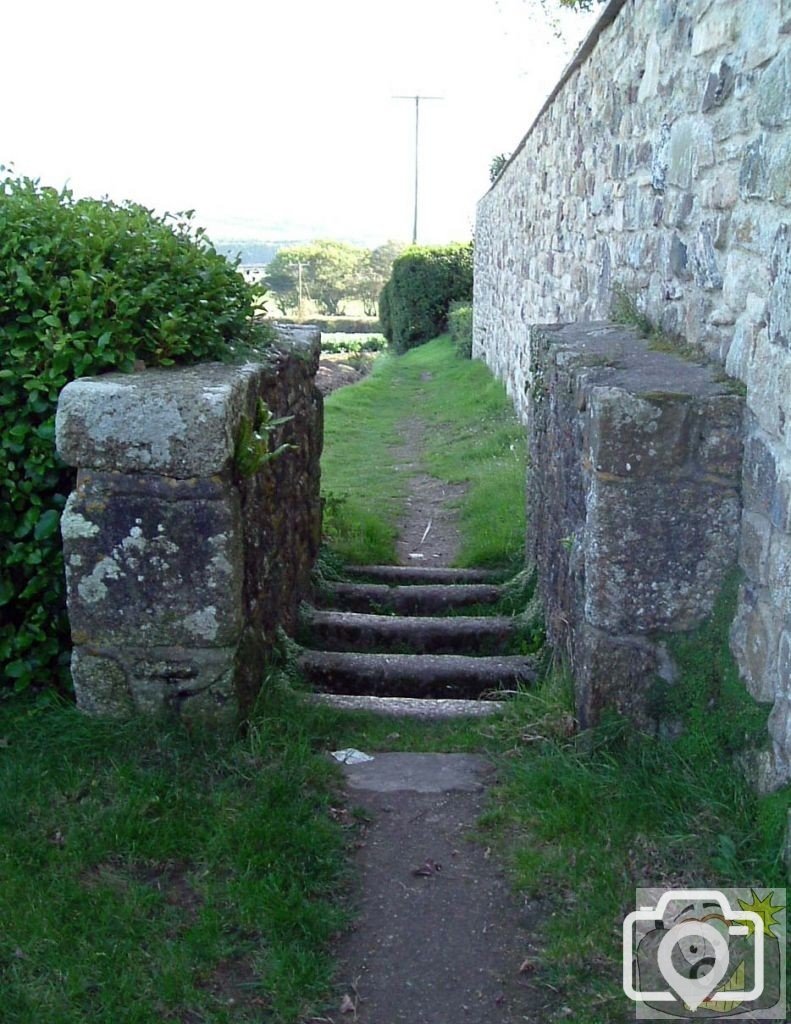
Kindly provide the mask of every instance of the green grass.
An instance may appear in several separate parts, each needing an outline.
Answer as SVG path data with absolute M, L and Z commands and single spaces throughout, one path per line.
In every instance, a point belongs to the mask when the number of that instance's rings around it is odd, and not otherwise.
M 769 797 L 757 797 L 736 764 L 738 756 L 766 742 L 766 711 L 754 703 L 739 680 L 728 646 L 728 627 L 736 604 L 733 579 L 724 590 L 712 620 L 694 633 L 671 643 L 681 673 L 678 682 L 656 700 L 664 715 L 684 723 L 682 734 L 672 742 L 638 733 L 616 715 L 586 733 L 572 735 L 571 683 L 559 669 L 535 693 L 522 695 L 493 726 L 494 742 L 487 741 L 495 757 L 502 760 L 502 786 L 483 826 L 507 843 L 516 885 L 526 892 L 549 900 L 541 979 L 560 991 L 577 1024 L 600 1024 L 633 1018 L 620 989 L 620 930 L 624 915 L 634 907 L 634 889 L 641 885 L 704 887 L 756 885 L 784 887 L 787 876 L 780 854 L 791 796 L 791 787 Z
M 422 457 L 425 471 L 446 482 L 466 484 L 467 490 L 460 504 L 461 549 L 457 562 L 464 566 L 518 566 L 524 543 L 524 483 L 526 453 L 524 429 L 518 424 L 502 387 L 483 364 L 458 358 L 447 335 L 398 357 L 387 355 L 377 360 L 372 375 L 356 385 L 336 391 L 326 400 L 325 451 L 322 464 L 323 490 L 327 500 L 326 528 L 331 547 L 352 563 L 394 562 L 396 529 L 408 491 L 408 480 L 395 467 L 398 462 L 399 426 L 412 417 L 426 423 L 426 442 Z
M 12 1024 L 198 1022 L 295 1021 L 327 995 L 332 971 L 327 942 L 345 920 L 336 896 L 343 883 L 344 834 L 329 812 L 336 799 L 337 769 L 317 752 L 312 712 L 274 685 L 246 739 L 212 737 L 149 721 L 104 723 L 86 718 L 70 706 L 22 699 L 0 705 L 0 981 L 3 1021 Z

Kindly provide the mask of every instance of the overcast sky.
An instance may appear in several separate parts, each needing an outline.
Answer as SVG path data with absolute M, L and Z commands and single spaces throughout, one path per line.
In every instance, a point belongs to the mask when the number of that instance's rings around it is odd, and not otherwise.
M 445 99 L 421 103 L 420 242 L 439 242 L 470 237 L 476 201 L 487 189 L 490 158 L 517 145 L 580 38 L 593 23 L 590 15 L 562 14 L 565 43 L 557 42 L 534 0 L 227 0 L 212 4 L 179 0 L 41 0 L 6 4 L 0 23 L 0 63 L 5 84 L 0 119 L 0 161 L 56 187 L 68 182 L 78 194 L 129 198 L 162 211 L 193 208 L 213 237 L 300 238 L 337 237 L 375 244 L 390 238 L 409 240 L 412 224 L 414 103 L 390 98 L 396 94 L 432 94 Z

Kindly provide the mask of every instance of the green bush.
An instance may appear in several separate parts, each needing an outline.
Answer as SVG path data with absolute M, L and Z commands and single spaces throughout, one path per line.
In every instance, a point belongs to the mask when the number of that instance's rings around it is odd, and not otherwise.
M 70 192 L 41 187 L 36 180 L 0 177 L 0 584 L 0 659 L 4 681 L 15 686 L 65 684 L 68 678 L 68 642 L 59 520 L 74 474 L 59 461 L 54 448 L 55 413 L 59 392 L 70 379 L 111 370 L 131 371 L 137 361 L 159 366 L 229 357 L 235 342 L 245 345 L 263 344 L 270 328 L 253 325 L 250 318 L 261 289 L 246 283 L 236 267 L 215 251 L 201 230 L 193 231 L 189 215 L 158 217 L 139 205 L 74 199 Z
M 392 274 L 380 298 L 380 319 L 385 335 L 396 350 L 401 352 L 431 339 L 447 330 L 449 305 L 454 301 L 471 301 L 473 280 L 472 244 L 454 244 L 441 247 L 411 247 L 394 261 Z
M 322 336 L 321 348 L 322 354 L 347 354 L 355 356 L 367 353 L 376 353 L 382 351 L 387 346 L 383 335 L 376 333 L 363 334 L 341 333 L 336 332 L 334 337 Z
M 390 280 L 387 281 L 380 294 L 378 302 L 380 328 L 388 343 L 392 344 L 392 322 L 390 314 L 390 295 L 391 289 Z
M 450 305 L 448 316 L 448 325 L 452 341 L 459 355 L 468 359 L 472 357 L 473 332 L 473 310 L 470 304 L 463 302 L 455 302 Z

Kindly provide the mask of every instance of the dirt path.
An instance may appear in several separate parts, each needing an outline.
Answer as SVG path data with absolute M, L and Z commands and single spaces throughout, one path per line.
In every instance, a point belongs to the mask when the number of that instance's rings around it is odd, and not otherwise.
M 316 378 L 316 385 L 323 395 L 327 395 L 340 388 L 356 383 L 365 376 L 364 372 L 345 361 L 344 357 L 339 355 L 325 355 L 321 357 Z
M 362 882 L 356 927 L 344 937 L 337 952 L 341 960 L 339 1009 L 331 1019 L 366 1024 L 518 1024 L 546 1022 L 546 994 L 531 983 L 532 965 L 537 953 L 532 936 L 540 909 L 516 897 L 488 849 L 473 837 L 474 824 L 483 810 L 493 771 L 483 758 L 467 754 L 378 754 L 372 762 L 346 767 L 350 803 L 368 811 L 372 819 L 354 864 Z
M 409 475 L 409 494 L 407 498 L 405 515 L 398 525 L 399 535 L 396 546 L 400 564 L 407 565 L 450 566 L 459 551 L 460 541 L 457 504 L 467 488 L 462 484 L 448 484 L 423 472 L 423 455 L 427 427 L 424 421 L 416 416 L 402 423 L 400 429 L 402 442 L 395 451 L 397 461 L 395 471 Z

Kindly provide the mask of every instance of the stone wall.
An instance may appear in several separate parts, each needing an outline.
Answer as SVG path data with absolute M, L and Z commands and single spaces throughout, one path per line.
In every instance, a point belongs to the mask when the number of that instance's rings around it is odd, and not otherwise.
M 72 672 L 79 707 L 91 713 L 118 716 L 138 711 L 234 721 L 248 711 L 263 680 L 264 661 L 279 627 L 294 627 L 299 603 L 306 593 L 321 533 L 319 462 L 322 442 L 322 404 L 314 383 L 320 344 L 315 330 L 283 330 L 265 363 L 234 366 L 215 364 L 80 379 L 67 385 L 60 397 L 56 421 L 58 451 L 66 463 L 78 468 L 77 482 L 61 520 L 73 643 Z M 250 441 L 254 465 L 243 467 L 236 448 L 245 434 Z M 272 450 L 281 443 L 295 446 L 266 462 L 256 459 L 268 442 Z M 268 415 L 292 418 L 268 434 L 261 426 Z
M 529 520 L 538 526 L 530 532 L 531 561 L 537 568 L 550 642 L 565 654 L 574 674 L 578 718 L 583 727 L 596 723 L 603 708 L 615 708 L 651 732 L 664 727 L 657 677 L 672 685 L 676 672 L 661 636 L 692 629 L 712 613 L 714 602 L 737 557 L 740 514 L 741 432 L 743 401 L 712 367 L 698 364 L 671 353 L 655 351 L 632 330 L 602 323 L 530 328 L 530 346 L 533 354 L 530 432 Z
M 732 644 L 749 690 L 760 700 L 775 703 L 770 722 L 774 750 L 763 782 L 768 789 L 791 779 L 791 0 L 613 0 L 499 178 L 479 205 L 476 232 L 474 349 L 505 382 L 518 411 L 527 419 L 532 385 L 529 325 L 609 318 L 615 288 L 622 287 L 657 326 L 695 346 L 744 383 L 748 394 L 740 561 L 746 577 Z

